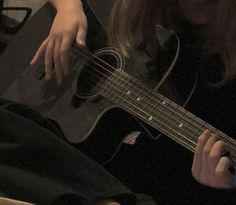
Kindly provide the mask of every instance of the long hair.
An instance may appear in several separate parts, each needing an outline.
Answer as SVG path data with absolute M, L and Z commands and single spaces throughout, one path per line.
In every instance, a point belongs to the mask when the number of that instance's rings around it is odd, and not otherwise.
M 236 2 L 233 0 L 219 0 L 211 21 L 207 29 L 205 39 L 205 45 L 210 51 L 219 53 L 224 63 L 224 68 L 222 72 L 222 81 L 218 84 L 221 84 L 228 80 L 236 78 L 236 11 Z
M 131 51 L 134 50 L 149 40 L 154 31 L 155 24 L 160 23 L 165 26 L 169 26 L 172 24 L 171 19 L 177 8 L 177 0 L 115 0 L 114 6 L 112 12 L 109 30 L 109 35 L 110 43 L 119 49 L 122 54 L 128 56 Z M 212 14 L 211 21 L 209 24 L 203 37 L 205 41 L 204 46 L 211 52 L 218 52 L 224 62 L 224 68 L 222 68 L 222 79 L 219 85 L 229 79 L 236 77 L 236 4 L 235 0 L 218 0 L 216 8 Z
M 111 43 L 121 51 L 123 55 L 128 55 L 129 51 L 135 49 L 147 41 L 153 32 L 154 26 L 157 22 L 159 22 L 161 18 L 166 10 L 164 5 L 159 3 L 159 0 L 115 0 L 114 6 L 112 12 L 110 25 L 109 30 L 109 39 Z

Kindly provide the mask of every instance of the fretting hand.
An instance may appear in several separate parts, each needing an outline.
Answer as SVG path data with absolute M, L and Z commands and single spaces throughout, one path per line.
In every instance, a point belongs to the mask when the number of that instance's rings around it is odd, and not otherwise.
M 194 157 L 192 167 L 192 174 L 195 179 L 200 183 L 211 187 L 218 188 L 232 188 L 233 176 L 230 171 L 231 164 L 230 159 L 226 156 L 224 156 L 225 152 L 225 146 L 224 142 L 217 139 L 217 135 L 206 129 L 199 138 Z

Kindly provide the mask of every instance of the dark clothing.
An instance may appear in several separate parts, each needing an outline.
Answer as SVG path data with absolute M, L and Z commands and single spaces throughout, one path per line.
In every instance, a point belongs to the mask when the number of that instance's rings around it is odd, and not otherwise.
M 64 204 L 58 201 L 64 200 L 66 204 L 79 204 L 79 199 L 84 199 L 92 201 L 107 198 L 114 198 L 118 201 L 125 199 L 126 203 L 134 204 L 135 200 L 131 191 L 95 162 L 67 143 L 63 139 L 63 134 L 56 123 L 43 117 L 35 111 L 25 106 L 1 100 L 0 103 L 0 162 L 0 185 L 3 192 L 9 194 L 12 198 L 33 202 L 37 204 Z M 119 197 L 121 195 L 124 197 Z
M 135 145 L 126 150 L 126 155 L 130 156 L 126 163 L 127 168 L 132 163 L 134 167 L 130 168 L 131 172 L 136 173 L 133 178 L 125 179 L 134 184 L 129 187 L 134 191 L 141 191 L 139 189 L 144 189 L 155 198 L 158 203 L 163 204 L 232 204 L 236 204 L 236 192 L 235 188 L 226 190 L 220 189 L 215 189 L 198 184 L 193 178 L 191 174 L 191 168 L 193 157 L 192 153 L 166 137 L 162 135 L 157 142 L 152 141 L 145 132 Z M 235 107 L 236 99 L 236 80 L 233 80 L 220 87 L 211 86 L 210 83 L 214 83 L 220 78 L 222 69 L 224 65 L 218 54 L 211 54 L 201 46 L 201 39 L 196 38 L 196 31 L 191 29 L 180 33 L 181 53 L 176 65 L 168 79 L 175 87 L 184 102 L 193 88 L 194 84 L 197 79 L 196 87 L 190 101 L 187 105 L 187 109 L 233 138 L 236 136 L 236 128 L 235 124 L 236 118 L 236 111 Z M 143 183 L 144 187 L 140 187 Z M 196 77 L 198 73 L 198 80 Z
M 15 198 L 35 202 L 39 204 L 60 204 L 60 200 L 67 204 L 77 203 L 80 198 L 91 200 L 116 196 L 123 194 L 128 197 L 118 197 L 117 200 L 122 199 L 126 200 L 123 204 L 127 205 L 130 198 L 131 204 L 133 200 L 133 193 L 97 164 L 78 150 L 79 145 L 70 145 L 64 141 L 62 132 L 55 122 L 44 118 L 36 112 L 22 105 L 10 104 L 5 101 L 1 101 L 0 116 L 0 153 L 0 189 Z M 145 192 L 155 197 L 158 204 L 232 204 L 236 202 L 236 193 L 235 189 L 227 190 L 219 190 L 203 186 L 195 182 L 191 174 L 191 167 L 193 154 L 189 151 L 162 135 L 156 142 L 152 140 L 144 130 L 135 145 L 122 145 L 119 151 L 111 162 L 104 166 L 134 192 Z M 194 113 L 233 137 L 236 133 L 234 123 L 236 115 L 234 105 L 234 85 L 230 83 L 220 89 L 208 87 L 205 81 L 205 73 L 211 63 L 213 71 L 216 65 L 209 62 L 219 62 L 211 57 L 206 59 L 205 50 L 203 54 L 200 46 L 195 47 L 191 45 L 194 41 L 192 33 L 181 36 L 182 48 L 181 56 L 169 80 L 175 85 L 181 97 L 185 100 L 192 87 L 195 72 L 200 69 L 200 80 L 188 107 Z M 104 154 L 104 150 L 97 145 L 101 137 L 106 137 L 120 139 L 131 131 L 140 129 L 135 123 L 127 120 L 125 115 L 112 115 L 117 117 L 116 120 L 108 120 L 100 125 L 101 129 L 94 134 L 97 141 L 85 145 L 83 149 L 89 155 L 95 158 Z M 189 42 L 185 42 L 187 36 Z M 131 67 L 135 73 L 135 67 Z M 228 97 L 232 100 L 227 102 Z M 108 141 L 105 145 L 109 145 Z
M 236 192 L 235 188 L 226 190 L 222 189 L 216 189 L 204 186 L 196 182 L 191 175 L 191 167 L 194 154 L 187 150 L 163 135 L 157 141 L 153 141 L 146 132 L 142 132 L 135 145 L 123 145 L 116 157 L 113 164 L 107 165 L 107 168 L 135 192 L 145 192 L 153 196 L 159 204 L 220 204 L 236 204 Z M 228 82 L 221 87 L 215 87 L 208 84 L 216 82 L 220 77 L 223 63 L 218 54 L 210 54 L 200 45 L 201 39 L 195 39 L 196 36 L 191 29 L 185 33 L 180 33 L 180 39 L 182 44 L 180 57 L 172 73 L 168 80 L 174 85 L 184 101 L 192 90 L 198 72 L 198 76 L 197 85 L 189 103 L 188 102 L 187 109 L 225 133 L 232 137 L 236 136 L 235 124 L 236 118 L 236 108 L 235 110 L 236 96 L 235 91 L 236 89 L 235 80 Z M 125 174 L 122 170 L 126 170 Z

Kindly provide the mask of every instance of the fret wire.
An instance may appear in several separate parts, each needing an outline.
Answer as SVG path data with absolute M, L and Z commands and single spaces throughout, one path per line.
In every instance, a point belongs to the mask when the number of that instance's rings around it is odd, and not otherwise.
M 137 103 L 137 101 L 135 100 L 135 98 L 131 98 L 131 100 L 128 101 L 131 102 L 131 104 L 134 104 L 135 101 L 136 106 L 139 105 L 139 103 Z M 115 97 L 117 97 L 120 98 L 120 96 L 113 96 L 113 100 L 115 100 Z M 132 93 L 134 93 L 132 89 L 131 94 L 132 95 Z M 122 100 L 125 99 L 123 96 Z M 173 123 L 172 123 L 172 126 L 173 126 Z M 138 97 L 139 95 L 137 95 Z M 117 80 L 116 80 L 117 83 Z M 121 101 L 120 102 L 121 102 Z M 132 102 L 131 101 L 132 101 Z M 163 112 L 163 111 L 162 111 Z M 149 115 L 149 114 L 148 114 Z M 154 115 L 153 115 L 154 116 Z M 175 122 L 175 121 L 174 121 Z
M 121 79 L 121 85 L 120 83 L 121 87 L 121 92 L 126 92 L 126 90 L 129 90 L 132 86 L 132 82 L 130 85 L 128 82 L 129 82 L 129 78 L 125 75 L 122 75 L 122 72 L 118 72 L 117 76 L 118 74 L 120 81 Z M 127 82 L 125 85 L 124 83 L 123 83 L 124 81 Z M 124 86 L 128 83 L 128 87 L 126 86 Z
M 165 112 L 169 110 L 173 116 L 174 113 L 177 117 L 178 115 L 178 118 L 183 120 L 187 122 L 189 122 L 188 118 L 187 120 L 184 114 L 183 116 L 183 113 L 179 114 L 178 109 L 176 111 L 175 107 L 177 106 L 175 106 L 173 110 L 173 108 L 168 106 L 168 104 L 171 105 L 169 101 L 165 99 L 166 100 L 162 100 L 167 102 L 167 104 L 165 108 L 168 108 L 164 110 L 166 111 Z M 196 122 L 193 121 L 191 124 L 191 126 L 195 126 Z M 155 110 L 158 108 L 154 107 Z M 168 119 L 170 118 L 168 117 L 167 117 Z M 176 123 L 175 121 L 174 124 Z M 164 108 L 164 106 L 162 107 Z M 185 124 L 186 126 L 186 123 Z M 188 128 L 189 130 L 189 127 Z
M 177 119 L 181 119 L 182 124 L 190 131 L 191 131 L 193 136 L 194 136 L 197 131 L 195 130 L 198 130 L 202 123 L 199 123 L 199 121 L 195 119 L 197 118 L 195 117 L 191 117 L 190 119 L 188 114 L 189 114 L 187 110 L 182 110 L 184 111 L 180 112 L 180 108 L 181 108 L 179 105 L 171 103 L 168 99 L 168 102 L 166 99 L 166 103 L 170 111 L 171 112 L 175 114 Z
M 141 96 L 141 100 L 142 98 L 145 102 L 144 98 L 145 100 L 145 97 L 148 97 L 146 96 Z M 175 120 L 173 124 L 177 122 Z M 148 96 L 149 101 L 150 101 L 150 98 Z M 140 96 L 140 95 L 136 95 L 139 96 Z M 146 104 L 147 104 L 147 103 L 146 102 Z M 145 106 L 146 108 L 146 105 Z M 163 111 L 162 110 L 162 112 L 163 112 Z M 153 114 L 153 116 L 154 116 L 154 115 Z
M 127 102 L 123 102 L 125 101 L 123 100 L 119 102 L 126 108 L 128 107 L 128 109 L 132 111 L 132 113 L 136 113 L 137 115 L 137 112 L 141 117 L 142 115 L 142 118 L 146 121 L 147 121 L 147 117 L 144 117 L 143 114 L 138 113 L 137 111 L 135 112 L 135 108 L 134 110 L 135 106 L 134 108 L 127 106 Z M 109 97 L 112 102 L 115 98 L 113 95 L 113 97 L 110 95 L 106 96 Z M 151 123 L 153 126 L 158 128 L 155 123 L 148 121 L 149 125 Z M 125 99 L 124 98 L 120 98 L 120 97 L 116 91 L 116 95 L 115 93 L 116 97 L 117 97 L 121 99 Z M 190 146 L 188 145 L 192 143 L 191 141 L 189 143 L 185 143 L 183 144 Z M 141 110 L 140 110 L 136 108 L 136 110 L 140 111 L 143 112 L 145 111 Z M 150 115 L 146 113 L 145 113 L 148 117 Z M 176 141 L 178 141 L 181 139 L 177 139 L 176 137 Z M 186 141 L 186 137 L 183 136 L 183 139 L 184 137 Z M 157 121 L 159 120 L 154 119 Z M 163 130 L 162 127 L 161 130 Z M 173 130 L 172 127 L 171 129 Z M 180 133 L 179 134 L 181 137 Z M 134 106 L 133 104 L 132 106 Z
M 188 135 L 192 138 L 190 139 L 193 140 L 197 142 L 197 137 L 196 139 L 194 136 L 196 132 L 197 134 L 198 130 L 201 130 L 202 124 L 201 122 L 200 124 L 198 119 L 196 122 L 195 118 L 196 120 L 196 117 L 190 119 L 195 119 L 190 121 L 188 120 L 187 122 L 189 123 L 185 123 L 185 127 L 189 130 L 189 128 L 191 132 L 192 131 L 188 125 L 192 126 L 193 128 L 196 124 L 197 122 L 197 130 L 195 129 L 193 133 L 190 135 Z M 186 117 L 183 116 L 187 116 L 188 118 L 188 115 L 179 115 L 178 117 L 180 120 L 180 118 L 184 120 L 186 120 Z M 176 110 L 175 108 L 174 112 L 173 111 L 173 108 L 172 111 L 173 113 L 177 114 L 176 113 L 176 111 L 179 111 L 179 109 Z M 175 121 L 174 124 L 178 122 L 176 121 Z M 186 112 L 188 111 L 184 110 L 186 114 Z M 187 133 L 186 129 L 185 132 Z M 198 137 L 200 135 L 196 136 Z M 169 105 L 169 100 L 168 103 Z
M 129 111 L 134 114 L 137 115 L 147 123 L 152 126 L 160 130 L 162 133 L 167 134 L 167 136 L 170 136 L 170 133 L 172 137 L 170 137 L 174 140 L 178 142 L 187 148 L 190 149 L 189 147 L 190 147 L 189 143 L 186 143 L 186 141 L 182 141 L 181 139 L 176 138 L 176 134 L 177 134 L 181 136 L 181 133 L 177 132 L 171 128 L 170 129 L 174 131 L 175 135 L 169 132 L 166 132 L 165 129 L 162 128 L 160 129 L 159 128 L 155 122 L 151 121 L 147 121 L 147 118 L 143 116 L 145 115 L 138 113 L 140 112 L 134 111 L 136 110 L 131 108 L 133 107 L 128 107 Z M 124 102 L 122 105 L 126 108 L 127 108 L 126 103 L 128 102 Z M 191 150 L 195 149 L 191 147 Z M 157 121 L 159 120 L 154 119 Z M 195 144 L 194 145 L 195 147 Z
M 172 102 L 168 99 L 163 96 L 162 97 L 159 93 L 158 99 L 168 102 L 168 104 L 173 105 L 173 107 L 175 111 L 174 113 L 173 110 L 170 106 L 171 111 L 170 109 L 170 112 L 177 114 L 176 110 L 177 111 L 180 111 L 175 109 L 175 107 L 178 105 Z M 180 112 L 181 115 L 180 115 L 182 119 L 187 120 L 185 121 L 189 122 L 189 119 L 185 119 L 187 116 L 188 118 L 188 112 L 187 115 L 183 116 L 182 113 L 184 112 Z M 141 83 L 137 80 L 138 79 L 133 78 L 136 83 L 139 84 Z M 147 91 L 152 94 L 153 94 L 153 92 L 149 90 Z M 158 93 L 154 93 L 155 95 Z M 194 125 L 193 122 L 192 125 Z M 190 119 L 192 119 L 191 117 Z M 131 77 L 132 79 L 132 76 Z
M 189 125 L 190 126 L 192 126 L 192 121 L 193 123 L 194 119 L 189 121 L 188 122 L 183 124 L 183 129 L 180 130 L 183 132 L 185 132 L 185 135 L 188 135 L 189 140 L 195 142 L 193 143 L 197 143 L 197 139 L 199 136 L 200 135 L 196 136 L 195 134 L 196 130 L 196 128 L 194 132 L 192 132 L 194 130 L 190 129 Z M 176 123 L 179 123 L 181 120 L 181 118 L 183 122 L 183 116 L 185 115 L 178 115 L 178 117 L 175 123 L 175 124 L 177 127 Z M 178 110 L 178 107 L 180 106 L 176 107 L 176 110 Z M 188 130 L 192 131 L 189 133 Z
M 186 115 L 185 113 L 184 118 L 182 117 L 181 118 L 187 121 L 189 121 L 186 119 L 190 118 L 188 119 L 193 119 L 194 116 L 195 120 L 188 124 L 192 126 L 197 126 L 197 128 L 196 132 L 198 133 L 197 129 L 198 130 L 204 131 L 202 130 L 201 129 L 201 125 L 204 124 L 202 120 L 196 117 L 191 113 L 190 113 L 182 108 L 183 107 L 179 107 L 179 109 L 175 110 L 175 112 L 173 113 L 177 114 L 176 110 L 177 111 L 179 112 L 181 109 L 182 113 L 180 112 L 182 114 L 183 112 L 183 111 L 187 113 Z M 228 146 L 232 147 L 233 145 L 231 144 L 234 144 L 235 146 L 236 142 L 234 140 L 229 137 L 225 135 L 223 135 L 215 128 L 211 126 L 207 125 L 206 129 L 207 128 L 208 128 L 214 131 L 214 130 L 221 136 L 222 140 L 226 142 L 226 144 L 228 144 Z M 164 100 L 168 101 L 169 104 L 169 100 L 167 99 L 166 99 Z M 227 143 L 229 140 L 231 143 Z M 179 116 L 183 116 L 184 115 L 181 115 Z M 187 128 L 189 129 L 188 125 Z M 176 106 L 175 104 L 174 108 Z M 173 112 L 173 109 L 172 110 Z M 189 118 L 186 118 L 187 117 Z
M 195 131 L 193 134 L 193 135 L 190 136 L 192 141 L 194 139 L 197 143 L 197 138 L 194 137 L 196 132 L 197 133 L 198 133 L 198 130 L 201 130 L 202 133 L 204 130 L 202 128 L 203 123 L 200 123 L 201 126 L 197 128 L 199 129 L 196 130 Z M 193 125 L 192 121 L 190 124 L 189 122 L 189 125 Z M 194 121 L 198 123 L 199 123 L 199 119 L 198 121 Z M 187 126 L 186 126 L 187 128 L 189 127 Z M 150 101 L 150 100 L 149 99 L 149 101 Z M 181 119 L 181 116 L 180 117 Z M 200 134 L 201 134 L 201 133 L 200 132 Z M 199 136 L 199 135 L 198 134 L 198 136 Z
M 158 114 L 162 113 L 166 114 L 167 109 L 165 109 L 167 108 L 163 106 L 163 108 L 166 108 L 160 111 L 162 112 L 158 111 L 160 112 Z M 172 124 L 172 126 L 176 124 L 177 123 L 179 123 L 179 120 L 176 120 L 176 118 Z M 179 115 L 178 118 L 179 119 L 185 120 L 183 116 L 184 115 Z M 168 118 L 164 120 L 164 122 L 169 121 L 170 121 L 170 120 L 169 116 Z M 172 112 L 173 114 L 173 110 L 175 114 L 176 112 L 176 111 L 172 109 L 171 113 Z M 154 115 L 150 113 L 150 115 L 154 116 L 156 115 Z M 152 109 L 155 108 L 154 105 Z M 189 129 L 188 125 L 187 128 Z M 150 101 L 151 100 L 147 101 L 150 102 Z M 186 122 L 185 125 L 187 124 Z M 187 122 L 189 122 L 188 120 Z M 167 105 L 168 107 L 168 104 Z
M 132 83 L 130 87 L 134 86 L 132 85 Z M 181 115 L 182 119 L 184 119 L 183 116 L 182 117 Z M 126 82 L 127 84 L 127 81 L 123 81 Z M 190 124 L 193 125 L 193 124 L 194 123 Z M 131 77 L 130 79 L 132 79 Z M 134 90 L 133 91 L 134 93 Z M 144 94 L 144 96 L 145 96 L 145 95 Z
M 112 88 L 112 86 L 109 87 L 110 84 L 111 86 L 111 84 L 116 76 L 115 77 L 112 73 L 106 80 L 106 85 L 104 89 L 106 89 L 108 93 Z M 108 88 L 107 89 L 107 87 L 108 87 Z
M 194 144 L 195 143 L 196 145 L 196 140 L 192 140 L 195 139 L 195 135 L 194 137 L 193 134 L 188 132 L 188 129 L 185 128 L 189 128 L 186 124 L 182 127 L 179 127 L 179 121 L 181 118 L 181 116 L 179 116 L 178 119 L 177 118 L 174 122 L 173 121 L 171 126 L 176 128 L 174 129 L 179 129 L 179 133 L 180 131 L 185 137 L 186 139 L 186 135 L 189 142 Z M 169 122 L 168 121 L 167 119 L 165 122 L 162 122 L 161 126 L 165 123 Z
M 107 95 L 111 97 L 112 93 L 113 95 L 113 100 L 116 100 L 115 97 L 120 97 L 117 99 L 122 99 L 122 101 L 129 98 L 129 95 L 126 94 L 127 91 L 130 91 L 130 87 L 132 87 L 132 82 L 128 84 L 130 85 L 125 89 L 126 88 L 122 85 L 118 83 L 117 83 L 120 78 L 123 77 L 124 77 L 124 79 L 128 77 L 126 76 L 120 75 L 122 76 L 115 76 L 113 80 L 113 84 L 116 84 L 113 87 L 117 88 L 115 90 L 115 94 L 114 92 L 110 92 L 106 94 L 107 97 Z M 116 92 L 117 93 L 119 92 L 120 95 L 122 93 L 123 95 L 121 96 L 123 97 L 119 96 L 116 96 Z M 118 87 L 122 86 L 123 94 L 121 90 L 121 89 Z M 130 100 L 133 98 L 128 99 Z M 118 78 L 118 79 L 115 78 L 119 77 Z M 128 79 L 125 80 L 128 81 Z
M 184 146 L 185 147 L 187 147 L 190 151 L 194 151 L 195 149 L 196 148 L 190 145 L 192 142 L 190 141 L 189 140 L 190 144 L 189 142 L 188 144 L 186 140 L 185 142 L 180 140 L 177 138 L 176 137 L 173 133 L 172 136 L 175 136 L 171 138 L 173 139 Z M 161 129 L 163 133 L 167 133 L 169 136 L 170 132 L 163 131 L 162 129 Z M 156 125 L 152 122 L 149 124 Z M 203 131 L 200 126 L 199 130 Z M 180 134 L 178 133 L 174 132 L 176 133 L 174 134 Z M 205 126 L 204 124 L 200 125 L 203 126 L 203 125 Z M 145 118 L 144 118 L 145 120 L 147 119 Z M 157 128 L 160 129 L 160 127 Z M 170 130 L 172 129 L 170 128 L 169 128 Z M 133 112 L 136 113 L 138 112 Z M 194 142 L 193 144 L 195 145 Z M 132 109 L 131 111 L 133 111 Z M 157 126 L 153 126 L 155 127 Z
M 230 141 L 231 143 L 232 144 L 228 143 L 228 146 L 231 146 L 231 148 L 233 143 L 235 147 L 236 146 L 236 142 L 229 137 L 225 135 L 220 134 L 221 138 L 222 136 L 222 140 L 224 140 L 227 144 L 227 141 Z M 197 128 L 199 131 L 200 127 L 199 129 L 199 123 L 200 125 L 204 122 L 201 119 L 197 118 L 197 121 L 194 121 L 189 125 L 194 126 L 195 126 L 197 122 Z M 188 118 L 191 119 L 193 118 L 193 114 L 187 111 L 187 114 L 185 114 L 185 117 L 187 117 L 186 121 L 188 121 Z M 211 126 L 206 126 L 209 128 L 211 128 L 211 130 L 216 130 L 218 134 L 220 132 L 215 128 Z M 165 97 L 163 97 L 164 100 L 170 102 L 170 104 L 174 104 L 176 104 L 170 101 L 168 100 L 170 99 L 165 99 Z M 180 107 L 180 108 L 183 113 L 183 108 Z M 135 79 L 138 84 L 140 82 Z M 176 105 L 174 105 L 175 108 Z M 180 113 L 182 114 L 181 111 Z M 178 111 L 180 111 L 179 109 Z M 184 111 L 186 111 L 185 109 Z

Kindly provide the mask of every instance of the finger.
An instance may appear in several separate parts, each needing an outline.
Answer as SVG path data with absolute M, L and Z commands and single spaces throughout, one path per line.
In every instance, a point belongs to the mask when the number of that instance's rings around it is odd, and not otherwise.
M 45 79 L 48 80 L 52 78 L 53 62 L 53 58 L 54 44 L 54 40 L 52 40 L 50 41 L 49 39 L 47 47 L 45 54 Z
M 219 140 L 220 141 L 216 141 L 213 146 L 209 154 L 208 163 L 208 165 L 210 173 L 214 174 L 216 167 L 219 162 L 219 161 L 224 153 L 225 147 L 225 146 L 224 142 Z
M 64 76 L 65 75 L 67 75 L 69 71 L 69 53 L 73 40 L 74 39 L 70 36 L 68 35 L 63 38 L 60 50 L 60 55 L 61 63 Z
M 199 138 L 198 139 L 198 143 L 196 147 L 194 158 L 193 160 L 192 171 L 193 176 L 198 177 L 196 176 L 200 173 L 202 166 L 202 155 L 203 149 L 207 141 L 211 134 L 212 133 L 208 130 L 205 130 L 202 135 L 201 134 Z
M 48 42 L 48 38 L 46 38 L 42 43 L 38 50 L 37 51 L 34 57 L 33 58 L 30 63 L 32 65 L 36 64 L 39 60 L 45 53 L 45 51 L 47 47 Z
M 232 175 L 230 171 L 231 162 L 229 158 L 224 156 L 222 157 L 221 157 L 215 169 L 215 174 L 218 176 L 222 176 L 226 174 L 230 175 L 231 177 Z
M 79 47 L 83 47 L 86 46 L 86 42 L 87 26 L 85 24 L 81 24 L 79 27 L 79 30 L 76 36 L 76 43 L 77 43 Z
M 62 39 L 60 37 L 56 39 L 54 49 L 54 67 L 55 71 L 56 79 L 58 85 L 62 84 L 63 78 L 62 69 L 60 55 L 60 51 Z
M 217 140 L 217 139 L 216 135 L 211 133 L 211 135 L 207 141 L 203 149 L 202 156 L 202 165 L 203 169 L 202 170 L 206 173 L 210 173 L 209 162 L 209 155 L 211 151 L 213 146 Z
M 220 184 L 220 188 L 231 188 L 233 185 L 233 176 L 231 172 L 230 171 L 231 162 L 229 158 L 227 157 L 221 157 L 217 166 L 215 170 L 215 173 L 218 178 L 219 184 Z

